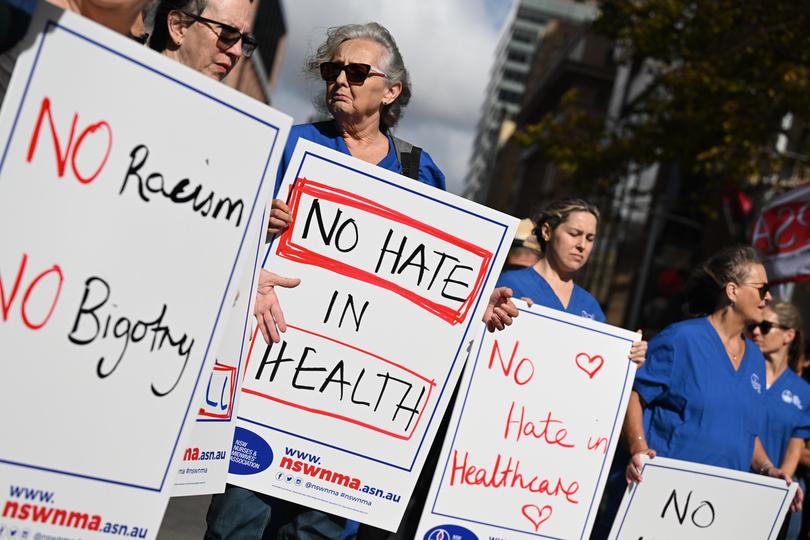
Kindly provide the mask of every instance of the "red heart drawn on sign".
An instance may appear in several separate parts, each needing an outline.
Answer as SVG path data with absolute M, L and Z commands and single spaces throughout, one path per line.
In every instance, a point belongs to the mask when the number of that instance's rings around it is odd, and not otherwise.
M 599 370 L 600 370 L 604 363 L 603 357 L 599 355 L 591 356 L 583 352 L 577 355 L 575 359 L 576 365 L 592 379 Z
M 522 507 L 522 513 L 533 525 L 535 532 L 537 532 L 541 524 L 550 518 L 552 513 L 552 508 L 550 505 L 546 505 L 541 508 L 533 504 L 527 504 Z

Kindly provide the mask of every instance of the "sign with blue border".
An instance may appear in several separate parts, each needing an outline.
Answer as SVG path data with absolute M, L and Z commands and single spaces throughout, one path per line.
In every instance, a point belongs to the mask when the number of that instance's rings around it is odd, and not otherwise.
M 588 539 L 617 443 L 635 373 L 635 365 L 627 359 L 631 345 L 638 339 L 637 334 L 585 318 L 540 306 L 529 307 L 520 301 L 521 313 L 510 328 L 494 334 L 481 333 L 465 374 L 416 537 L 427 538 L 436 527 L 463 526 L 479 538 L 521 538 Z
M 644 540 L 675 538 L 686 540 L 702 540 L 732 538 L 742 540 L 773 540 L 777 537 L 798 485 L 787 485 L 783 480 L 711 466 L 659 457 L 646 460 L 642 470 L 643 482 L 633 485 L 626 491 L 609 536 L 611 540 Z
M 230 312 L 226 305 L 247 265 L 238 264 L 243 252 L 257 253 L 254 232 L 259 228 L 291 119 L 90 21 L 41 2 L 0 112 L 0 226 L 5 233 L 0 250 L 0 277 L 3 295 L 0 337 L 0 392 L 16 412 L 0 418 L 3 443 L 0 452 L 0 522 L 31 526 L 31 531 L 78 537 L 88 531 L 155 536 L 173 482 L 175 451 L 182 446 L 202 395 L 201 377 L 212 360 Z
M 268 441 L 276 457 L 272 467 L 255 475 L 231 475 L 228 482 L 395 531 L 461 369 L 471 340 L 479 334 L 483 313 L 513 236 L 516 219 L 308 141 L 299 140 L 280 192 L 287 195 L 293 218 L 290 228 L 272 243 L 265 267 L 276 274 L 302 279 L 295 289 L 276 289 L 289 327 L 279 344 L 266 345 L 258 335 L 247 362 L 237 424 Z

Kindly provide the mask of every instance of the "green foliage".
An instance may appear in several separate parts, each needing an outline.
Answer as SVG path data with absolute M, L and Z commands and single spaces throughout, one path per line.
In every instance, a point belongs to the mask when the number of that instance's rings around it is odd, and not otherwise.
M 557 109 L 523 131 L 518 139 L 525 144 L 535 144 L 575 179 L 599 179 L 608 184 L 635 168 L 659 162 L 676 162 L 689 172 L 713 181 L 744 183 L 750 178 L 777 172 L 785 159 L 774 150 L 783 117 L 790 112 L 799 118 L 810 119 L 810 3 L 806 0 L 602 0 L 594 30 L 613 39 L 621 55 L 621 62 L 638 67 L 650 81 L 635 95 L 631 94 L 619 118 L 610 121 L 588 114 L 578 107 L 576 88 L 566 93 Z

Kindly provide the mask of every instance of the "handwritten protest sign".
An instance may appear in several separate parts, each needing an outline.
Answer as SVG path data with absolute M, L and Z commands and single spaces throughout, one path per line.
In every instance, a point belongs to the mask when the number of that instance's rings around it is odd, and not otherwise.
M 456 533 L 462 538 L 542 538 L 581 539 L 589 536 L 621 428 L 636 367 L 627 359 L 631 344 L 639 338 L 634 333 L 563 312 L 537 306 L 530 309 L 521 302 L 521 315 L 503 332 L 481 335 L 464 377 L 419 528 L 417 538 L 450 538 Z
M 515 219 L 301 139 L 291 161 L 280 193 L 289 195 L 293 224 L 273 245 L 267 267 L 279 275 L 302 278 L 296 289 L 277 289 L 288 327 L 282 341 L 269 347 L 255 338 L 244 379 L 229 482 L 391 530 L 397 527 L 464 360 L 468 343 L 481 327 L 482 316 L 514 232 Z
M 657 457 L 647 461 L 642 471 L 643 481 L 626 491 L 610 534 L 609 539 L 646 540 L 676 538 L 686 540 L 732 538 L 742 540 L 776 539 L 798 485 L 787 486 L 783 480 L 684 461 Z
M 236 266 L 242 252 L 257 248 L 248 231 L 255 230 L 272 185 L 273 169 L 289 128 L 291 119 L 100 26 L 42 2 L 0 113 L 0 292 L 0 392 L 8 414 L 0 415 L 0 526 L 38 534 L 70 538 L 121 535 L 154 539 L 174 480 L 173 454 L 183 442 L 185 420 L 197 411 L 192 406 L 202 398 L 201 376 L 227 318 L 226 301 L 243 271 Z
M 252 250 L 243 250 L 237 266 L 245 268 L 238 287 L 232 293 L 227 324 L 219 327 L 223 333 L 213 363 L 208 365 L 202 379 L 203 397 L 198 403 L 196 415 L 185 444 L 177 449 L 175 459 L 178 464 L 172 496 L 190 496 L 224 492 L 225 488 L 236 420 L 235 412 L 238 406 L 245 359 L 250 345 L 250 320 L 253 309 L 260 257 L 263 257 L 268 213 L 264 212 L 264 219 L 255 221 L 259 226 L 251 233 L 255 246 Z

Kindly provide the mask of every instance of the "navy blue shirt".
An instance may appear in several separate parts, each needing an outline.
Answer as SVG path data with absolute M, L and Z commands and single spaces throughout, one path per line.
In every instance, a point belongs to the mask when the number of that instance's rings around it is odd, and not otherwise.
M 567 308 L 562 303 L 546 280 L 532 267 L 504 272 L 499 277 L 496 287 L 506 286 L 512 289 L 514 298 L 529 298 L 536 304 L 588 318 L 601 322 L 606 322 L 606 318 L 598 302 L 589 292 L 575 284 Z
M 344 140 L 333 121 L 313 123 L 292 126 L 279 166 L 274 192 L 274 198 L 286 198 L 277 196 L 284 174 L 287 169 L 295 147 L 299 138 L 312 141 L 325 147 L 350 155 L 350 152 Z M 427 152 L 423 150 L 421 154 L 419 170 L 419 181 L 426 184 L 445 190 L 445 176 L 438 167 Z M 402 170 L 391 135 L 387 134 L 389 142 L 389 152 L 377 165 L 385 169 L 401 174 Z
M 672 324 L 650 341 L 645 364 L 637 371 L 634 387 L 645 404 L 644 425 L 648 445 L 661 456 L 743 471 L 750 471 L 755 437 L 763 435 L 765 418 L 765 360 L 756 344 L 746 338 L 744 355 L 737 370 L 732 365 L 721 339 L 707 318 L 699 318 Z
M 769 457 L 777 466 L 781 466 L 790 438 L 810 439 L 810 385 L 790 369 L 786 369 L 765 392 L 766 414 L 766 426 L 765 433 L 759 437 Z

